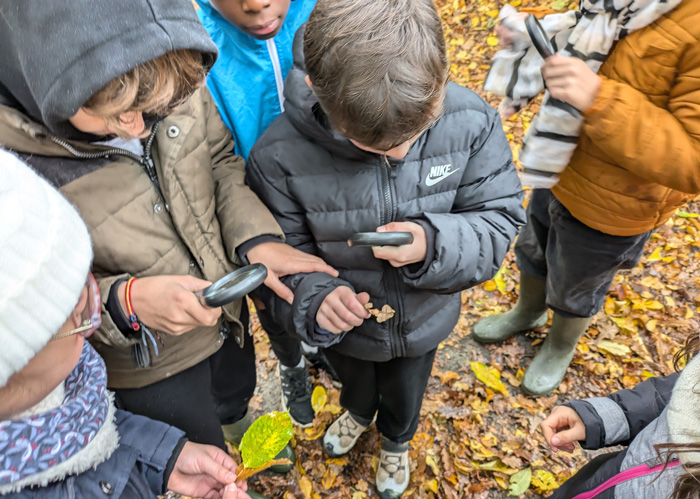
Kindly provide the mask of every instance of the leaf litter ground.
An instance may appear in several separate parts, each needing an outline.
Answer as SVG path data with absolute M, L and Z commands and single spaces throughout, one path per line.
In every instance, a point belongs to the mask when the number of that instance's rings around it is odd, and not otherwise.
M 524 371 L 546 334 L 547 326 L 497 345 L 481 346 L 470 337 L 470 326 L 481 317 L 509 310 L 517 298 L 518 271 L 511 251 L 495 279 L 462 294 L 463 307 L 459 322 L 451 336 L 441 344 L 423 404 L 420 428 L 411 443 L 412 478 L 405 498 L 506 498 L 509 490 L 524 497 L 545 497 L 591 458 L 591 453 L 578 449 L 572 454 L 551 454 L 537 428 L 553 406 L 571 399 L 606 395 L 616 390 L 632 387 L 649 377 L 672 373 L 672 357 L 687 335 L 698 331 L 700 224 L 700 205 L 694 201 L 654 233 L 637 268 L 618 274 L 607 296 L 604 309 L 595 316 L 559 389 L 551 397 L 533 398 L 522 395 L 518 388 Z M 326 373 L 314 373 L 313 381 L 316 386 L 314 405 L 318 412 L 312 429 L 295 428 L 293 441 L 298 459 L 294 470 L 285 476 L 264 472 L 250 480 L 252 489 L 276 499 L 360 499 L 377 497 L 373 485 L 380 439 L 374 426 L 362 436 L 355 448 L 344 458 L 328 459 L 320 445 L 325 428 L 341 413 L 337 392 Z M 498 100 L 483 93 L 482 85 L 490 60 L 497 47 L 494 25 L 503 2 L 436 0 L 445 25 L 453 79 L 477 92 L 497 107 Z M 275 372 L 277 361 L 262 330 L 254 317 L 259 386 L 251 405 L 257 414 L 280 408 L 279 384 Z M 516 159 L 522 137 L 539 105 L 535 103 L 503 125 Z M 562 1 L 514 0 L 510 4 L 540 14 L 573 8 L 575 2 Z

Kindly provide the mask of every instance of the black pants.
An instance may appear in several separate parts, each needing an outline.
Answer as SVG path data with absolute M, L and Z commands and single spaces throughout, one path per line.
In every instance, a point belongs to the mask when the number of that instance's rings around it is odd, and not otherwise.
M 336 371 L 342 383 L 340 404 L 362 423 L 369 424 L 377 413 L 376 427 L 382 435 L 395 442 L 402 443 L 410 441 L 418 427 L 421 405 L 436 353 L 436 348 L 418 357 L 400 357 L 384 362 L 365 361 L 344 355 L 332 349 L 323 351 L 328 360 Z
M 115 389 L 117 407 L 122 409 L 170 424 L 183 430 L 192 442 L 215 445 L 226 450 L 221 425 L 233 423 L 241 419 L 245 415 L 256 385 L 255 358 L 253 339 L 245 332 L 244 348 L 240 348 L 233 337 L 228 338 L 217 352 L 193 367 L 160 381 L 138 389 Z M 247 331 L 248 313 L 245 307 L 241 319 Z
M 652 231 L 634 236 L 614 236 L 592 229 L 579 221 L 546 189 L 534 189 L 527 210 L 527 223 L 520 233 L 514 248 L 519 269 L 533 277 L 546 280 L 547 305 L 558 314 L 566 318 L 591 317 L 600 309 L 617 270 L 634 268 L 639 260 Z
M 268 336 L 271 348 L 283 366 L 294 367 L 300 363 L 302 355 L 301 341 L 297 338 L 293 336 L 275 322 L 266 311 L 258 310 L 258 316 L 261 325 Z

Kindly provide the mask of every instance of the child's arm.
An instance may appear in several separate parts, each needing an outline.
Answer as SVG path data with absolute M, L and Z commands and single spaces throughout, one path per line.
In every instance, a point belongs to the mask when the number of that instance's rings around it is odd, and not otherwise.
M 489 107 L 484 112 L 474 111 L 474 120 L 482 122 L 483 132 L 473 141 L 469 159 L 465 163 L 452 165 L 461 168 L 462 180 L 450 213 L 425 213 L 416 222 L 427 229 L 428 257 L 420 269 L 403 266 L 403 280 L 416 288 L 427 289 L 440 293 L 452 293 L 471 287 L 489 279 L 497 272 L 521 224 L 525 223 L 525 211 L 523 207 L 523 191 L 513 163 L 509 146 L 496 111 Z
M 567 450 L 575 440 L 581 440 L 582 447 L 588 449 L 597 449 L 618 444 L 627 445 L 649 424 L 659 416 L 670 400 L 673 388 L 679 376 L 675 373 L 664 377 L 652 377 L 632 389 L 621 390 L 606 397 L 602 397 L 573 401 L 555 409 L 549 417 L 543 421 L 542 426 L 544 435 L 550 445 Z M 574 411 L 584 427 L 583 436 L 574 430 L 575 438 L 571 438 L 567 432 L 562 433 L 563 438 L 556 444 L 548 436 L 557 437 L 556 428 L 564 428 L 563 424 L 557 427 L 557 421 L 561 415 L 568 411 Z
M 693 42 L 683 52 L 676 67 L 676 76 L 665 108 L 657 106 L 643 93 L 624 83 L 602 78 L 600 89 L 591 108 L 585 112 L 584 131 L 597 147 L 617 165 L 645 179 L 679 191 L 694 194 L 700 192 L 700 103 L 700 44 Z M 636 62 L 641 65 L 648 64 L 643 58 Z
M 316 330 L 318 311 L 329 295 L 341 288 L 348 288 L 355 296 L 355 290 L 348 282 L 323 272 L 311 272 L 288 275 L 281 280 L 294 292 L 293 303 L 288 303 L 261 287 L 255 292 L 267 307 L 269 315 L 288 331 L 295 332 L 310 345 L 326 347 L 342 340 L 343 334 L 323 334 Z M 263 169 L 259 163 L 259 154 L 254 147 L 250 155 L 246 171 L 246 181 L 251 188 L 269 208 L 285 233 L 287 244 L 310 255 L 316 255 L 315 247 L 312 235 L 306 223 L 304 211 L 287 191 L 284 175 L 271 164 L 266 163 L 267 168 Z M 322 320 L 321 328 L 330 331 L 326 326 L 330 326 L 331 322 Z M 331 315 L 331 310 L 327 307 L 338 303 L 328 303 L 325 308 L 327 315 Z M 332 314 L 335 321 L 338 312 L 343 313 L 339 309 Z M 332 306 L 333 311 L 339 307 Z
M 236 248 L 254 238 L 264 235 L 274 236 L 272 240 L 283 242 L 284 235 L 278 224 L 270 212 L 256 195 L 245 183 L 245 163 L 243 158 L 234 154 L 234 146 L 231 134 L 224 124 L 207 89 L 200 89 L 203 105 L 206 110 L 207 141 L 212 165 L 212 173 L 216 186 L 216 211 L 229 258 L 237 262 Z
M 272 214 L 253 191 L 245 183 L 245 164 L 243 159 L 233 153 L 233 141 L 230 133 L 223 123 L 208 90 L 202 88 L 204 105 L 208 108 L 207 123 L 207 134 L 212 163 L 212 171 L 216 186 L 216 211 L 229 258 L 233 261 L 246 260 L 250 263 L 263 263 L 269 271 L 264 284 L 289 303 L 293 298 L 292 291 L 280 281 L 280 277 L 296 272 L 327 272 L 337 275 L 336 271 L 319 258 L 306 255 L 283 244 L 284 234 Z

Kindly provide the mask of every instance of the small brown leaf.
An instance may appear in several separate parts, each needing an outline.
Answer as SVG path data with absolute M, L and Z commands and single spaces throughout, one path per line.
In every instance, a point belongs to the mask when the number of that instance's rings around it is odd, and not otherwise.
M 378 323 L 383 323 L 394 317 L 395 313 L 395 310 L 387 304 L 384 305 L 381 310 L 373 308 L 373 303 L 369 302 L 363 306 L 368 312 L 375 317 Z

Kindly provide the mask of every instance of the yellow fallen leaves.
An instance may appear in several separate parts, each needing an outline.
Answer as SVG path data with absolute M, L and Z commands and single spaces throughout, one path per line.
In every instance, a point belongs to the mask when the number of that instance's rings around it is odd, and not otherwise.
M 496 290 L 503 294 L 506 290 L 507 283 L 504 274 L 504 268 L 506 267 L 501 267 L 496 274 L 491 280 L 485 282 L 483 286 L 486 291 L 492 292 Z
M 498 37 L 491 35 L 487 38 L 486 42 L 488 46 L 494 47 L 498 45 L 499 43 Z
M 618 343 L 608 340 L 603 340 L 598 343 L 597 348 L 601 351 L 614 355 L 622 357 L 630 356 L 631 352 L 630 348 L 626 345 Z
M 509 395 L 507 389 L 500 379 L 501 373 L 496 368 L 487 366 L 480 362 L 474 362 L 470 362 L 470 366 L 477 379 L 493 390 L 499 392 L 507 397 Z
M 327 394 L 325 389 L 322 385 L 317 385 L 314 389 L 312 393 L 311 402 L 312 407 L 315 413 L 318 413 L 325 405 L 327 401 Z
M 559 483 L 551 472 L 541 469 L 539 469 L 533 474 L 531 482 L 539 492 L 543 493 L 549 491 L 557 489 L 559 487 Z

